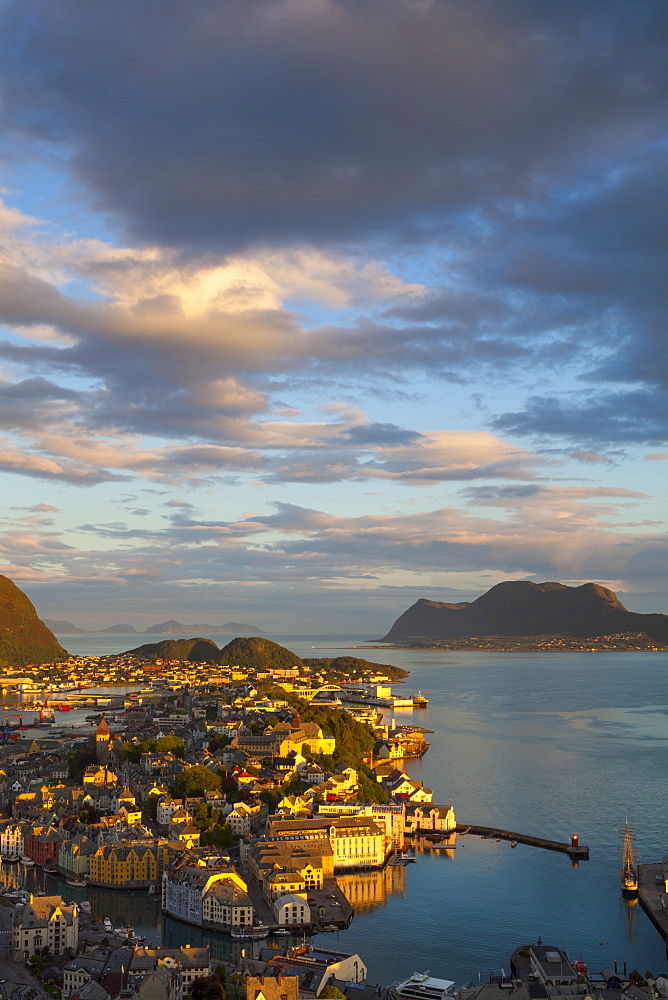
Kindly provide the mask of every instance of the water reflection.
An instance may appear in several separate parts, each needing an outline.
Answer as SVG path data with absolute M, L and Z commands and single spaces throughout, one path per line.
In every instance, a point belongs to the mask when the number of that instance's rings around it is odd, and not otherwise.
M 634 922 L 636 915 L 636 908 L 638 904 L 638 898 L 626 898 L 623 900 L 624 904 L 625 920 L 627 937 L 629 945 L 632 945 L 634 932 Z
M 404 895 L 406 891 L 406 868 L 402 865 L 387 865 L 383 870 L 351 873 L 337 874 L 337 881 L 342 891 L 357 913 L 369 911 L 377 907 L 385 905 L 388 895 L 395 893 Z

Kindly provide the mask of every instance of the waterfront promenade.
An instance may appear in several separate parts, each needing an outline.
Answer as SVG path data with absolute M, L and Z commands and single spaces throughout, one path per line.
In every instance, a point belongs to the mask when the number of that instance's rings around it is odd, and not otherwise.
M 663 880 L 663 867 L 661 863 L 643 864 L 638 866 L 639 896 L 640 903 L 650 919 L 668 946 L 668 915 L 662 904 L 665 888 Z M 656 878 L 662 880 L 657 884 Z

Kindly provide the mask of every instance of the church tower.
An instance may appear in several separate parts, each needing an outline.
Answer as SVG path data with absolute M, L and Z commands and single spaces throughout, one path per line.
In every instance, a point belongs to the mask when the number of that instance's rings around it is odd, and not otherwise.
M 111 736 L 109 726 L 103 715 L 96 732 L 96 758 L 99 763 L 106 763 L 108 754 L 109 743 Z

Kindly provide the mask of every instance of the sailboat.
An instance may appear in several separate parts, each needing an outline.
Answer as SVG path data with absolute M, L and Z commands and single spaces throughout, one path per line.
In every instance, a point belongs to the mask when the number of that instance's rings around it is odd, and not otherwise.
M 635 836 L 628 823 L 628 818 L 626 818 L 624 827 L 621 833 L 623 843 L 620 852 L 620 857 L 622 862 L 621 883 L 622 893 L 631 896 L 637 895 L 638 891 L 638 873 L 637 869 L 639 858 L 638 852 L 634 844 Z

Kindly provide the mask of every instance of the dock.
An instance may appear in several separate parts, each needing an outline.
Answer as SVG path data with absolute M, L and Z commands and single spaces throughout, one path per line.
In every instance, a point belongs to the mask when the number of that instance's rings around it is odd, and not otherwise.
M 638 896 L 640 904 L 668 946 L 668 914 L 662 904 L 665 891 L 665 885 L 663 879 L 663 867 L 662 863 L 638 865 Z M 657 877 L 661 879 L 660 885 L 656 881 Z
M 566 854 L 574 860 L 587 860 L 589 856 L 589 850 L 588 846 L 580 844 L 576 837 L 570 842 L 561 842 L 553 840 L 506 830 L 498 828 L 493 828 L 471 824 L 457 823 L 456 832 L 462 834 L 472 834 L 487 839 L 496 839 L 510 841 Z

